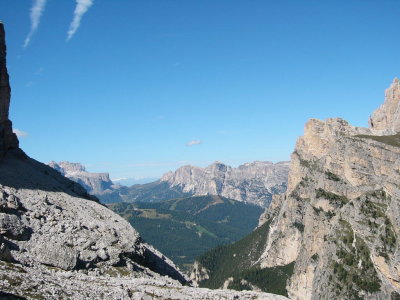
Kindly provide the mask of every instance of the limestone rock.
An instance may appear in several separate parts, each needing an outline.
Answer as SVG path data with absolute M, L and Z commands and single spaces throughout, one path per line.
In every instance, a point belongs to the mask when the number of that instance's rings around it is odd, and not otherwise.
M 90 273 L 90 274 L 68 272 L 51 268 L 32 268 L 22 267 L 16 264 L 5 264 L 0 261 L 0 290 L 6 291 L 8 295 L 13 295 L 17 298 L 5 298 L 8 299 L 22 299 L 16 297 L 26 297 L 30 299 L 72 300 L 105 299 L 115 300 L 119 299 L 148 300 L 156 299 L 181 300 L 231 300 L 235 299 L 246 300 L 284 300 L 289 298 L 276 295 L 251 291 L 217 290 L 211 290 L 203 288 L 195 288 L 181 285 L 176 281 L 166 278 L 133 278 L 124 273 L 123 269 L 118 267 L 109 270 L 108 273 L 101 276 Z M 2 295 L 0 291 L 0 299 Z
M 26 227 L 19 217 L 17 215 L 2 213 L 0 213 L 0 234 L 11 239 L 16 240 L 24 240 L 28 238 L 29 236 L 28 231 Z
M 0 21 L 0 158 L 2 158 L 8 150 L 12 149 L 16 149 L 20 146 L 17 138 L 12 129 L 12 124 L 9 118 L 9 108 L 10 104 L 11 90 L 9 82 L 9 77 L 6 65 L 6 50 L 5 33 L 4 26 Z
M 74 189 L 76 183 L 70 181 L 54 170 L 29 158 L 22 159 L 9 153 L 0 164 L 0 193 L 7 196 L 7 199 L 18 199 L 20 208 L 0 213 L 0 232 L 6 240 L 12 242 L 15 246 L 11 251 L 12 257 L 22 265 L 46 265 L 66 270 L 84 270 L 93 269 L 104 270 L 113 266 L 126 266 L 128 272 L 134 273 L 134 265 L 168 275 L 182 282 L 186 282 L 184 275 L 179 272 L 172 262 L 152 247 L 142 242 L 137 232 L 132 228 L 128 222 L 97 202 L 81 197 L 86 193 L 78 194 Z
M 260 218 L 260 226 L 250 235 L 244 238 L 241 242 L 251 240 L 252 243 L 240 244 L 240 249 L 245 253 L 240 260 L 251 258 L 250 265 L 243 265 L 234 275 L 240 278 L 240 272 L 285 268 L 295 265 L 286 288 L 290 299 L 396 299 L 400 297 L 400 141 L 399 134 L 387 135 L 394 132 L 393 125 L 400 114 L 392 111 L 388 108 L 384 108 L 379 112 L 390 115 L 385 120 L 393 120 L 379 129 L 354 127 L 338 117 L 325 120 L 310 119 L 305 126 L 304 135 L 298 139 L 295 150 L 292 155 L 286 193 L 274 196 L 272 203 Z M 222 261 L 236 248 L 228 246 L 228 250 L 221 252 L 222 257 L 214 253 L 205 264 L 209 265 L 210 261 Z M 388 92 L 386 100 L 390 102 L 397 98 L 399 81 L 395 80 Z M 210 280 L 228 280 L 231 275 L 213 270 L 209 274 Z M 199 263 L 195 266 L 197 273 L 205 267 Z M 268 286 L 268 279 L 262 283 Z M 201 278 L 198 273 L 194 278 Z
M 265 207 L 269 205 L 273 194 L 282 193 L 286 190 L 286 186 L 289 166 L 289 162 L 282 162 L 274 164 L 270 162 L 261 162 L 258 161 L 242 165 L 237 168 L 233 168 L 222 163 L 217 162 L 205 168 L 201 168 L 193 166 L 184 166 L 175 171 L 164 174 L 161 179 L 161 182 L 167 182 L 172 187 L 180 187 L 185 193 L 189 193 L 195 195 L 218 195 L 239 201 L 243 201 Z
M 304 136 L 299 138 L 291 161 L 287 191 L 284 196 L 274 199 L 270 213 L 263 216 L 272 221 L 268 235 L 268 242 L 263 253 L 258 262 L 261 267 L 283 266 L 295 261 L 294 273 L 288 286 L 289 297 L 293 299 L 351 299 L 355 297 L 374 299 L 387 299 L 400 292 L 399 243 L 400 209 L 400 150 L 396 135 L 386 135 L 398 131 L 397 122 L 400 115 L 395 108 L 399 100 L 399 81 L 396 79 L 386 94 L 386 102 L 371 117 L 371 128 L 357 128 L 340 119 L 329 119 L 322 121 L 313 119 L 306 123 Z
M 87 172 L 85 167 L 81 164 L 77 163 L 65 162 L 61 162 L 57 163 L 53 161 L 48 164 L 48 165 L 58 171 L 63 175 L 68 178 L 78 183 L 87 190 L 87 192 L 93 195 L 99 196 L 113 191 L 119 188 L 119 185 L 115 185 L 110 179 L 108 173 L 95 173 Z
M 7 242 L 1 234 L 0 237 L 0 261 L 11 262 L 13 261 L 13 258 L 12 258 L 8 243 Z
M 369 122 L 370 128 L 374 130 L 376 134 L 382 134 L 389 135 L 394 134 L 400 132 L 400 80 L 396 77 L 390 87 L 386 90 L 385 95 L 385 100 L 383 104 L 370 116 Z

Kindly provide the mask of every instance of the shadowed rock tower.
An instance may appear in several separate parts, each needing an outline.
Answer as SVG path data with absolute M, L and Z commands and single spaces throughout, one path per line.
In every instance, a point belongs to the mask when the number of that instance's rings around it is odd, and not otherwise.
M 19 147 L 19 143 L 17 137 L 12 130 L 12 123 L 9 119 L 9 109 L 11 93 L 11 90 L 9 82 L 9 76 L 7 71 L 6 62 L 6 46 L 4 25 L 0 20 L 0 158 L 4 157 L 7 151 L 11 149 L 15 149 Z

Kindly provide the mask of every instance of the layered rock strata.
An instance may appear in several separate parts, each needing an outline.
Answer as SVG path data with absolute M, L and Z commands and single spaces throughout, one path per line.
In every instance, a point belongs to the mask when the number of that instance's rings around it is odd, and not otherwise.
M 397 110 L 400 99 L 400 82 L 397 78 L 386 92 L 386 102 L 370 117 L 370 128 L 356 128 L 341 119 L 328 119 L 324 121 L 312 119 L 306 123 L 304 136 L 297 141 L 291 160 L 287 193 L 274 200 L 273 209 L 264 218 L 272 221 L 265 250 L 257 263 L 262 267 L 282 266 L 295 262 L 294 273 L 288 286 L 289 297 L 293 299 L 387 299 L 400 296 L 400 259 L 399 248 L 400 208 L 400 146 L 398 121 L 400 114 Z
M 400 257 L 399 250 L 400 206 L 400 136 L 397 124 L 399 113 L 396 108 L 400 101 L 400 82 L 396 78 L 386 93 L 385 103 L 370 117 L 370 128 L 360 128 L 352 126 L 340 118 L 333 118 L 323 121 L 311 118 L 305 126 L 304 135 L 299 138 L 291 158 L 287 192 L 282 195 L 276 195 L 269 207 L 261 217 L 259 227 L 251 234 L 235 244 L 228 246 L 224 251 L 207 253 L 196 263 L 193 278 L 204 286 L 217 282 L 235 282 L 244 288 L 252 285 L 240 281 L 249 278 L 267 290 L 273 289 L 270 278 L 261 279 L 248 274 L 267 272 L 274 278 L 278 278 L 280 269 L 290 270 L 285 293 L 292 299 L 400 299 Z M 234 269 L 225 263 L 225 272 L 213 269 L 215 262 L 233 260 L 232 251 L 235 257 L 240 256 Z
M 397 78 L 395 78 L 391 86 L 386 90 L 385 95 L 385 100 L 383 104 L 372 114 L 369 120 L 369 124 L 371 129 L 377 134 L 382 134 L 387 135 L 394 134 L 400 132 L 400 80 Z
M 274 164 L 270 162 L 261 162 L 257 161 L 242 165 L 237 168 L 233 168 L 222 163 L 217 162 L 205 168 L 201 168 L 193 166 L 184 166 L 175 171 L 164 174 L 161 179 L 161 182 L 166 182 L 172 187 L 177 187 L 181 188 L 183 192 L 198 196 L 203 195 L 217 195 L 266 207 L 268 206 L 274 194 L 282 193 L 286 190 L 289 162 L 282 162 Z
M 110 179 L 108 173 L 92 173 L 87 171 L 85 167 L 81 164 L 77 163 L 65 162 L 61 162 L 57 163 L 53 161 L 47 164 L 54 169 L 58 171 L 64 176 L 82 185 L 90 194 L 98 196 L 108 193 L 112 192 L 120 187 L 119 185 L 115 185 Z

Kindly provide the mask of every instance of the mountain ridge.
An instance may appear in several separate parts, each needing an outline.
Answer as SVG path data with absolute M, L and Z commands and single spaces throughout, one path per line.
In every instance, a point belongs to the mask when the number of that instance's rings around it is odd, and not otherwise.
M 215 162 L 207 167 L 203 168 L 189 165 L 183 166 L 174 171 L 167 172 L 157 181 L 141 184 L 135 184 L 129 187 L 114 184 L 110 179 L 108 173 L 93 173 L 87 172 L 84 166 L 78 163 L 64 162 L 57 163 L 53 161 L 48 164 L 65 176 L 79 183 L 90 193 L 98 197 L 103 203 L 126 202 L 155 202 L 190 196 L 218 195 L 239 201 L 255 204 L 264 207 L 268 206 L 274 194 L 283 193 L 286 189 L 289 162 L 284 161 L 276 163 L 265 161 L 257 161 L 246 163 L 234 168 L 221 162 Z
M 248 289 L 249 285 L 243 279 L 256 286 L 257 277 L 245 277 L 245 273 L 253 269 L 259 272 L 273 268 L 284 267 L 294 263 L 293 272 L 286 284 L 286 292 L 291 299 L 397 299 L 400 295 L 400 271 L 397 266 L 400 259 L 398 252 L 399 246 L 400 206 L 400 151 L 397 132 L 398 108 L 400 104 L 400 82 L 396 78 L 385 93 L 385 103 L 370 117 L 370 128 L 353 127 L 341 118 L 330 118 L 325 120 L 311 119 L 305 125 L 304 135 L 298 139 L 291 161 L 287 190 L 285 194 L 275 196 L 271 205 L 264 214 L 257 232 L 264 229 L 263 248 L 249 266 L 245 266 L 239 274 L 234 275 L 237 289 Z M 200 285 L 223 275 L 217 272 L 212 275 L 206 266 L 224 258 L 223 252 L 221 257 L 217 255 L 211 256 L 202 263 L 198 261 L 194 274 L 200 274 Z M 248 245 L 243 251 L 248 253 L 252 251 L 252 246 Z M 261 284 L 267 284 L 266 280 L 261 280 Z M 227 287 L 234 287 L 228 282 Z
M 121 187 L 113 183 L 110 178 L 108 173 L 93 173 L 86 170 L 85 166 L 79 163 L 74 163 L 65 161 L 59 162 L 52 161 L 46 165 L 48 165 L 59 172 L 64 176 L 82 185 L 87 191 L 89 193 L 97 196 L 105 194 L 110 193 L 115 190 Z
M 154 297 L 164 299 L 229 299 L 233 298 L 252 299 L 285 299 L 279 296 L 252 292 L 216 291 L 192 288 L 182 285 L 189 283 L 185 275 L 181 273 L 174 263 L 153 247 L 143 242 L 136 230 L 125 220 L 98 202 L 97 198 L 91 196 L 77 183 L 63 176 L 52 168 L 30 158 L 19 148 L 18 139 L 12 131 L 11 122 L 8 118 L 10 99 L 10 89 L 6 63 L 6 47 L 4 26 L 0 21 L 0 184 L 0 297 L 19 299 L 92 299 L 96 298 L 111 299 L 150 299 Z

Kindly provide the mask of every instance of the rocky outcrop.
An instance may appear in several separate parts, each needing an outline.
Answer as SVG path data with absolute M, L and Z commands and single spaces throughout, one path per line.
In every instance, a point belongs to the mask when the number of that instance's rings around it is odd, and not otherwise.
M 394 134 L 400 132 L 400 80 L 396 77 L 390 87 L 386 90 L 385 95 L 385 100 L 383 104 L 372 114 L 369 120 L 369 124 L 371 129 L 377 134 Z
M 396 124 L 400 112 L 392 110 L 400 101 L 399 82 L 397 78 L 386 93 L 386 102 L 371 119 L 371 128 L 360 128 L 352 126 L 342 119 L 336 118 L 324 120 L 310 119 L 305 126 L 304 135 L 299 138 L 291 158 L 287 193 L 274 196 L 273 202 L 261 217 L 259 227 L 250 235 L 237 243 L 243 254 L 231 274 L 209 269 L 207 280 L 200 278 L 205 283 L 226 280 L 230 277 L 237 281 L 242 278 L 236 268 L 247 276 L 256 270 L 259 273 L 280 269 L 292 269 L 286 290 L 291 299 L 394 299 L 400 298 L 400 257 L 399 250 L 400 206 L 400 145 L 399 130 Z M 210 252 L 204 264 L 198 262 L 197 269 L 203 269 L 207 266 L 213 266 L 210 262 L 231 259 L 231 252 L 238 256 L 237 244 L 233 244 L 226 249 L 224 254 Z M 270 288 L 269 278 L 260 285 Z M 249 258 L 253 258 L 244 266 L 239 264 Z M 280 273 L 275 273 L 271 278 L 276 278 Z M 231 265 L 227 262 L 226 269 Z M 251 238 L 251 243 L 245 242 Z
M 0 234 L 2 238 L 0 248 L 0 257 L 9 262 L 17 263 L 19 266 L 36 268 L 40 271 L 43 265 L 61 270 L 102 275 L 116 268 L 121 268 L 131 276 L 148 277 L 157 277 L 161 275 L 167 275 L 183 284 L 187 281 L 185 277 L 175 266 L 172 262 L 152 247 L 144 243 L 137 232 L 123 219 L 95 201 L 91 201 L 91 197 L 76 183 L 66 178 L 51 168 L 27 157 L 22 158 L 9 152 L 0 164 Z
M 370 121 L 371 129 L 353 127 L 342 119 L 312 120 L 306 123 L 304 135 L 298 140 L 292 157 L 286 194 L 274 200 L 275 210 L 268 215 L 271 222 L 266 248 L 258 263 L 262 268 L 267 267 L 282 266 L 295 262 L 294 273 L 288 286 L 289 297 L 293 299 L 351 299 L 355 298 L 386 299 L 400 294 L 399 245 L 398 241 L 400 224 L 400 150 L 396 135 L 400 130 L 397 123 L 400 113 L 394 109 L 400 100 L 399 82 L 396 78 L 390 89 L 386 91 L 386 101 L 373 115 Z
M 19 150 L 10 133 L 11 127 L 5 130 L 4 124 L 12 125 L 7 118 L 10 96 L 8 82 L 2 76 L 0 101 L 2 133 L 7 133 L 0 136 L 3 148 L 0 164 L 0 299 L 176 299 L 285 299 L 278 296 L 260 293 L 228 291 L 212 291 L 204 289 L 197 289 L 181 285 L 189 283 L 187 278 L 175 266 L 173 262 L 151 246 L 143 242 L 136 230 L 131 227 L 128 222 L 97 202 L 97 198 L 91 196 L 78 184 L 63 176 L 57 171 L 28 157 Z M 3 55 L 0 64 L 2 75 L 6 74 L 5 61 L 4 28 L 1 23 Z M 78 165 L 75 169 L 83 170 Z
M 12 129 L 12 123 L 9 119 L 9 108 L 10 104 L 11 90 L 9 82 L 9 77 L 6 65 L 6 51 L 5 32 L 3 23 L 0 22 L 0 159 L 5 155 L 8 150 L 13 149 L 18 149 L 19 143 L 17 138 Z
M 0 287 L 7 287 L 7 293 L 3 293 L 9 298 L 2 298 L 3 294 L 0 292 L 0 299 L 27 299 L 17 297 L 23 295 L 30 299 L 71 299 L 76 300 L 99 299 L 137 299 L 150 300 L 154 299 L 183 300 L 196 300 L 200 299 L 209 300 L 229 300 L 233 299 L 254 300 L 284 300 L 289 298 L 271 294 L 248 291 L 241 292 L 230 290 L 212 290 L 195 288 L 181 285 L 177 282 L 167 278 L 131 278 L 122 268 L 115 268 L 103 276 L 92 274 L 77 273 L 61 271 L 50 268 L 36 269 L 17 266 L 0 262 L 0 274 L 7 274 L 7 279 L 0 281 Z M 15 298 L 11 298 L 12 294 Z
M 205 168 L 201 168 L 193 166 L 184 166 L 175 171 L 164 174 L 161 179 L 161 182 L 166 182 L 172 187 L 177 187 L 181 188 L 183 192 L 195 195 L 218 195 L 237 200 L 255 204 L 260 206 L 267 207 L 271 200 L 273 194 L 282 193 L 286 190 L 286 186 L 289 166 L 289 162 L 282 162 L 274 164 L 270 162 L 257 162 L 247 163 L 236 168 L 231 167 L 219 162 L 217 162 Z
M 105 194 L 110 193 L 120 187 L 119 185 L 115 185 L 110 179 L 108 173 L 95 173 L 87 172 L 85 168 L 82 164 L 77 163 L 65 162 L 61 162 L 57 163 L 53 161 L 47 164 L 54 169 L 58 171 L 64 176 L 78 183 L 84 187 L 88 192 L 93 195 L 100 196 Z

